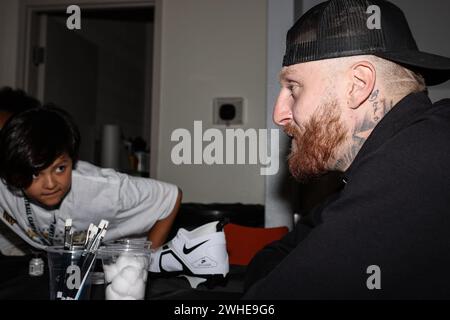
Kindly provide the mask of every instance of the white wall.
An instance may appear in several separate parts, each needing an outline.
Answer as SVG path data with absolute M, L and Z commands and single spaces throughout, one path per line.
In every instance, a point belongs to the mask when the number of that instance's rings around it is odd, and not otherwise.
M 2 0 L 0 3 L 0 87 L 7 86 L 16 87 L 16 82 L 17 47 L 18 43 L 17 35 L 18 33 L 18 23 L 19 1 L 15 0 Z
M 246 124 L 241 128 L 265 128 L 266 110 L 265 103 L 266 81 L 266 1 L 256 0 L 164 0 L 162 15 L 162 42 L 160 132 L 157 178 L 178 184 L 184 190 L 184 201 L 207 202 L 223 202 L 264 203 L 264 177 L 259 174 L 259 165 L 174 165 L 171 160 L 171 149 L 177 143 L 170 141 L 172 131 L 178 128 L 185 128 L 192 132 L 194 120 L 203 120 L 203 131 L 212 127 L 212 106 L 214 97 L 244 97 L 246 102 Z

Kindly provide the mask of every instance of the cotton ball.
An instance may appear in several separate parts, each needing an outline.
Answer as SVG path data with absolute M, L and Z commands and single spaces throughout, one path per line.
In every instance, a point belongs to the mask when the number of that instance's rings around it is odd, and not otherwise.
M 141 256 L 132 256 L 129 261 L 129 265 L 131 265 L 137 268 L 142 269 L 146 269 L 147 267 L 147 261 L 145 257 Z
M 105 295 L 105 299 L 108 300 L 135 300 L 137 299 L 132 296 L 128 295 L 121 295 L 114 291 L 114 290 L 111 285 L 108 285 L 106 289 Z
M 137 256 L 135 257 L 137 261 L 141 267 L 141 268 L 146 269 L 148 269 L 149 264 L 149 260 L 147 256 Z
M 120 276 L 124 278 L 129 284 L 131 286 L 135 284 L 136 280 L 138 280 L 140 277 L 141 269 L 135 268 L 134 266 L 128 265 L 130 266 L 127 266 L 120 271 Z
M 128 295 L 128 292 L 130 287 L 130 283 L 119 273 L 113 280 L 111 284 L 112 287 L 114 291 L 123 296 Z
M 108 265 L 104 264 L 103 267 L 106 282 L 108 283 L 112 282 L 113 279 L 119 272 L 116 265 L 114 264 L 110 264 Z
M 117 268 L 119 272 L 124 268 L 127 266 L 132 265 L 133 265 L 132 257 L 133 259 L 133 257 L 126 254 L 121 254 L 115 263 Z
M 105 292 L 105 299 L 108 300 L 121 300 L 122 298 L 118 293 L 113 290 L 112 285 L 108 285 Z
M 138 260 L 139 257 L 129 253 L 122 253 L 119 257 L 116 262 L 116 266 L 118 269 L 120 271 L 127 266 L 133 266 L 137 268 L 144 268 L 145 264 L 145 260 L 139 259 Z
M 144 300 L 146 286 L 145 288 L 145 282 L 141 280 L 137 280 L 135 284 L 130 287 L 128 291 L 128 294 L 136 299 L 142 300 L 143 298 Z

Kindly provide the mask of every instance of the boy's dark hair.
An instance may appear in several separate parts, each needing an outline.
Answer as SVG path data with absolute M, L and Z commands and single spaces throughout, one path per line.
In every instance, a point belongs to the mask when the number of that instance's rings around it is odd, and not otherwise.
M 23 90 L 17 89 L 15 90 L 10 87 L 2 87 L 0 90 L 0 111 L 6 112 L 14 114 L 33 108 L 38 107 L 41 105 L 38 100 L 26 94 Z
M 62 109 L 52 105 L 44 105 L 46 106 L 31 109 L 15 115 L 8 121 L 0 133 L 0 178 L 10 187 L 21 189 L 27 188 L 32 184 L 32 175 L 38 173 L 49 166 L 59 157 L 65 153 L 72 159 L 74 168 L 79 155 L 80 134 L 78 129 L 71 116 L 67 112 Z

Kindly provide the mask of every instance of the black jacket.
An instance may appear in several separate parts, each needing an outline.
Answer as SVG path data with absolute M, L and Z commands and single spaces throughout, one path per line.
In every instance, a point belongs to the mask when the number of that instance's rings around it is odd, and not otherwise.
M 252 299 L 381 299 L 450 298 L 450 99 L 432 104 L 425 93 L 415 93 L 403 98 L 377 125 L 345 174 L 345 186 L 339 193 L 334 195 L 312 213 L 312 225 L 299 224 L 281 240 L 267 247 L 255 256 L 248 268 L 247 285 L 252 284 L 243 298 Z M 368 289 L 367 282 L 373 283 L 374 271 L 367 268 L 374 265 L 380 268 L 380 289 Z

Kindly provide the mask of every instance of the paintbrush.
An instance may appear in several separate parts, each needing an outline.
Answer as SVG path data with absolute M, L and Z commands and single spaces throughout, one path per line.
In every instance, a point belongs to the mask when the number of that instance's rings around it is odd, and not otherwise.
M 72 229 L 72 219 L 68 218 L 70 219 L 66 219 L 65 223 L 64 232 L 64 250 L 70 250 L 71 245 L 70 238 L 70 233 Z

